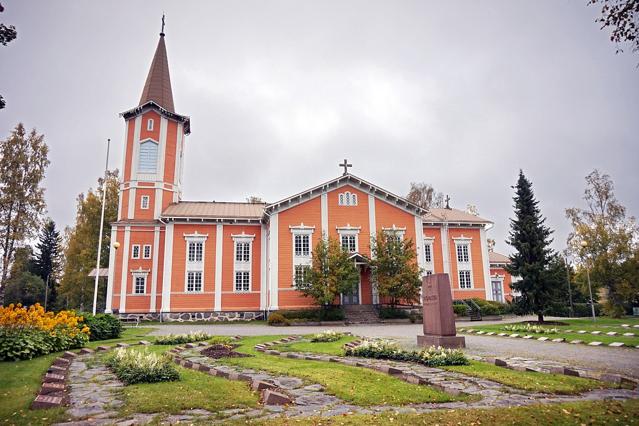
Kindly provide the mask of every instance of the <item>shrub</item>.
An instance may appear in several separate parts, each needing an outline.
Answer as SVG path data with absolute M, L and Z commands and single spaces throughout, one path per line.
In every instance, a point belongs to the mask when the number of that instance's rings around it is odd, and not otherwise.
M 83 314 L 84 319 L 83 322 L 90 328 L 90 340 L 93 341 L 113 339 L 119 338 L 123 330 L 120 320 L 111 314 L 98 314 L 94 315 L 90 314 Z
M 381 307 L 379 313 L 379 317 L 382 319 L 404 319 L 409 318 L 409 314 L 406 310 L 400 309 L 393 307 Z
M 457 349 L 447 349 L 439 347 L 431 347 L 417 351 L 417 350 L 408 351 L 402 349 L 394 342 L 388 340 L 381 339 L 377 340 L 366 340 L 359 345 L 352 348 L 346 348 L 345 353 L 348 356 L 356 356 L 368 358 L 383 359 L 402 361 L 415 362 L 431 367 L 435 367 L 453 365 L 468 365 L 469 361 L 461 350 Z
M 345 316 L 343 309 L 339 306 L 328 306 L 323 309 L 286 310 L 278 311 L 277 313 L 292 321 L 340 321 L 344 320 Z
M 478 298 L 471 299 L 480 307 L 481 313 L 483 315 L 503 315 L 509 313 L 511 313 L 512 309 L 510 304 L 493 301 L 486 300 Z
M 453 310 L 456 315 L 461 316 L 466 316 L 467 314 L 468 307 L 465 305 L 458 304 L 454 304 L 453 306 Z
M 187 334 L 170 334 L 156 337 L 155 344 L 164 345 L 175 345 L 187 343 L 197 342 L 209 340 L 213 336 L 203 332 L 199 331 L 197 332 L 191 332 Z
M 310 342 L 333 342 L 338 340 L 345 335 L 344 333 L 338 332 L 332 330 L 328 330 L 323 332 L 315 334 L 311 337 Z
M 283 325 L 287 326 L 290 325 L 290 321 L 281 314 L 277 312 L 273 312 L 275 313 L 270 314 L 268 318 L 267 323 L 270 325 Z
M 177 370 L 170 359 L 164 355 L 159 355 L 154 353 L 150 353 L 147 349 L 141 351 L 133 349 L 128 350 L 120 348 L 115 350 L 115 352 L 106 359 L 106 364 L 121 381 L 128 385 L 138 383 L 149 383 L 179 380 L 179 374 Z
M 528 324 L 515 324 L 511 325 L 507 325 L 502 328 L 507 331 L 527 333 L 528 334 L 532 333 L 537 334 L 555 334 L 560 331 L 556 328 L 545 328 L 541 326 Z
M 46 312 L 40 304 L 31 305 L 28 309 L 19 304 L 15 305 L 12 304 L 6 307 L 0 307 L 0 361 L 8 360 L 29 359 L 49 353 L 81 347 L 88 343 L 90 330 L 82 322 L 83 318 L 72 311 Z

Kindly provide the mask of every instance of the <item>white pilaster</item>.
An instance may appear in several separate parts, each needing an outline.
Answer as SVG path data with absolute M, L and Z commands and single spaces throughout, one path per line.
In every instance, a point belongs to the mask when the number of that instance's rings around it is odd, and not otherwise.
M 419 267 L 422 272 L 422 276 L 425 272 L 424 245 L 424 237 L 423 222 L 421 217 L 415 215 L 415 227 L 416 241 L 415 241 L 417 261 Z
M 142 116 L 140 115 L 135 118 L 134 129 L 134 134 L 132 150 L 131 163 L 130 187 L 129 194 L 128 214 L 127 218 L 131 219 L 134 217 L 136 197 L 136 192 L 135 185 L 137 185 L 137 167 L 138 163 L 137 161 L 139 153 L 139 145 L 141 130 Z
M 160 227 L 156 226 L 154 229 L 154 235 L 153 250 L 152 254 L 153 258 L 152 262 L 151 281 L 151 293 L 150 308 L 150 312 L 155 312 L 156 310 L 157 281 L 158 277 L 159 249 L 160 231 Z
M 485 290 L 486 300 L 492 300 L 492 294 L 490 274 L 490 269 L 489 254 L 487 240 L 486 230 L 483 226 L 480 230 L 480 238 L 482 258 L 482 264 Z
M 172 257 L 173 247 L 174 225 L 173 223 L 167 223 L 165 230 L 165 244 L 164 257 L 162 297 L 161 312 L 170 312 L 170 306 L 172 275 Z
M 261 226 L 261 234 L 260 245 L 261 249 L 260 254 L 260 310 L 266 310 L 267 308 L 267 242 L 267 238 L 266 236 L 267 232 L 266 227 L 263 223 Z
M 223 229 L 224 229 L 222 224 L 217 224 L 216 227 L 215 270 L 214 308 L 215 311 L 222 311 L 222 289 L 223 245 Z
M 448 228 L 448 224 L 444 223 L 440 229 L 441 236 L 441 240 L 443 259 L 443 265 L 444 273 L 451 275 L 451 271 L 450 262 L 449 239 Z M 454 277 L 450 277 L 452 283 Z
M 161 117 L 160 122 L 159 147 L 159 161 L 156 180 L 163 182 L 165 181 L 165 167 L 167 143 L 166 144 L 168 120 L 164 117 Z M 156 186 L 155 192 L 154 215 L 155 219 L 159 218 L 162 212 L 163 198 L 163 190 Z
M 268 310 L 278 310 L 278 231 L 278 213 L 274 213 L 270 218 L 269 249 L 269 266 L 270 270 L 269 279 L 269 303 Z
M 322 193 L 321 196 L 321 237 L 327 240 L 329 235 L 328 222 L 328 204 L 327 193 Z
M 376 237 L 376 233 L 377 229 L 376 224 L 376 219 L 375 198 L 372 194 L 368 194 L 368 210 L 370 238 L 369 245 L 372 245 L 373 241 Z M 379 304 L 379 296 L 377 287 L 376 283 L 372 282 L 372 275 L 371 278 L 372 300 L 372 304 Z M 371 257 L 375 256 L 374 255 L 371 249 Z
M 121 276 L 120 293 L 120 302 L 119 313 L 126 313 L 126 297 L 128 282 L 129 271 L 128 270 L 129 251 L 130 243 L 130 226 L 125 226 L 124 232 L 123 253 L 122 272 Z
M 112 301 L 114 280 L 115 268 L 115 260 L 117 252 L 113 245 L 114 242 L 116 242 L 117 234 L 117 226 L 113 225 L 111 229 L 110 248 L 109 255 L 108 278 L 106 300 L 105 313 L 112 313 Z

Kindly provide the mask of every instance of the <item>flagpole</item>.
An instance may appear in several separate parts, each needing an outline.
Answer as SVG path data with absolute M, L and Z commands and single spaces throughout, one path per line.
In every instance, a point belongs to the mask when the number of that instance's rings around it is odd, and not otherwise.
M 93 309 L 92 310 L 93 315 L 96 315 L 97 303 L 98 288 L 100 273 L 100 264 L 102 241 L 103 228 L 105 211 L 105 207 L 107 187 L 108 164 L 109 158 L 110 143 L 110 139 L 107 139 L 107 149 L 105 170 L 103 183 L 102 187 L 103 193 L 101 211 L 100 227 L 98 239 L 98 245 L 96 267 L 96 271 L 94 287 Z

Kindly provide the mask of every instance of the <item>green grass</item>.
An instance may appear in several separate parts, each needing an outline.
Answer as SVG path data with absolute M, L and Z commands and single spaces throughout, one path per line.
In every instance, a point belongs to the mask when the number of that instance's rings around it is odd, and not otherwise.
M 224 364 L 233 365 L 301 378 L 313 383 L 318 383 L 323 385 L 329 393 L 354 404 L 364 406 L 387 404 L 403 404 L 429 402 L 440 402 L 451 401 L 461 399 L 426 386 L 420 386 L 404 382 L 398 379 L 373 370 L 327 362 L 290 359 L 267 355 L 258 352 L 253 349 L 254 344 L 275 340 L 280 336 L 257 336 L 242 339 L 241 346 L 236 350 L 254 355 L 246 358 L 229 358 L 222 360 Z
M 10 362 L 0 362 L 0 424 L 36 424 L 49 423 L 63 420 L 65 409 L 61 408 L 35 411 L 29 410 L 29 406 L 35 397 L 41 384 L 42 377 L 53 361 L 61 353 L 53 353 L 30 360 Z M 131 342 L 138 341 L 152 330 L 148 328 L 126 329 L 120 339 L 90 342 L 87 347 L 94 348 L 100 345 L 121 342 Z
M 555 374 L 551 374 L 536 372 L 523 372 L 512 370 L 486 363 L 475 361 L 471 361 L 470 365 L 462 366 L 455 366 L 441 367 L 444 369 L 472 376 L 490 380 L 519 389 L 534 392 L 541 392 L 555 394 L 576 394 L 597 388 L 612 387 L 617 386 L 601 382 L 584 378 Z
M 308 339 L 312 335 L 307 335 L 305 340 L 278 345 L 273 348 L 283 352 L 301 352 L 318 353 L 332 355 L 343 355 L 343 351 L 342 346 L 347 343 L 358 339 L 357 337 L 351 336 L 342 336 L 339 340 L 332 342 L 312 342 Z
M 438 410 L 422 414 L 400 414 L 393 412 L 370 415 L 358 415 L 297 419 L 280 418 L 263 420 L 228 422 L 229 426 L 242 424 L 278 426 L 299 425 L 337 425 L 344 426 L 377 425 L 381 426 L 392 425 L 402 426 L 425 425 L 455 426 L 460 425 L 471 425 L 494 426 L 509 425 L 528 426 L 551 425 L 608 425 L 612 424 L 629 425 L 639 425 L 639 400 L 629 400 L 624 402 L 614 401 L 581 402 L 550 405 L 536 405 L 524 407 L 517 407 L 482 409 L 454 410 Z
M 123 416 L 135 413 L 176 413 L 189 409 L 205 409 L 213 412 L 226 409 L 253 407 L 258 406 L 258 395 L 250 390 L 246 383 L 237 381 L 232 381 L 179 367 L 180 381 L 145 384 L 128 385 L 123 392 L 125 404 L 120 411 Z
M 621 324 L 628 324 L 632 325 L 639 324 L 639 319 L 631 318 L 614 319 L 605 317 L 599 317 L 595 323 L 590 319 L 562 319 L 561 322 L 567 323 L 567 325 L 557 326 L 553 325 L 543 326 L 547 328 L 558 328 L 560 333 L 550 334 L 538 334 L 530 333 L 536 338 L 545 336 L 550 339 L 559 338 L 563 338 L 567 341 L 577 340 L 581 340 L 586 343 L 597 341 L 606 344 L 614 342 L 621 342 L 633 347 L 639 345 L 639 328 L 635 328 L 631 327 L 627 328 L 621 327 Z M 496 333 L 506 332 L 510 334 L 517 333 L 523 336 L 525 332 L 516 332 L 505 330 L 504 327 L 511 324 L 503 323 L 505 324 L 481 325 L 463 328 L 467 329 L 482 330 L 488 332 L 492 331 Z M 636 336 L 630 337 L 621 335 L 628 332 L 636 333 Z M 619 334 L 615 336 L 608 336 L 604 333 L 614 331 Z M 602 334 L 596 335 L 590 334 L 590 331 L 602 331 Z M 581 334 L 576 332 L 583 329 L 588 333 Z M 563 330 L 574 330 L 568 334 Z

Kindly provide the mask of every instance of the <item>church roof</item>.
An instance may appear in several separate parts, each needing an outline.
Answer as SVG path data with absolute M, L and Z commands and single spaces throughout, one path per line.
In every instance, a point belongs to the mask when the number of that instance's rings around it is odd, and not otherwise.
M 199 219 L 235 219 L 242 220 L 261 219 L 264 211 L 265 203 L 227 202 L 219 202 L 181 201 L 182 202 L 170 204 L 161 215 L 165 218 L 178 219 L 192 218 Z
M 489 251 L 489 262 L 492 263 L 502 264 L 506 264 L 511 262 L 508 256 L 495 252 L 491 251 L 490 253 Z
M 172 113 L 175 113 L 172 92 L 166 48 L 164 37 L 164 33 L 160 33 L 160 37 L 151 65 L 142 93 L 139 104 L 141 106 L 151 101 L 155 102 L 159 106 Z
M 429 212 L 423 217 L 424 222 L 429 223 L 439 223 L 443 222 L 469 224 L 490 224 L 494 223 L 491 221 L 461 210 L 452 208 L 431 208 Z
M 416 215 L 422 215 L 426 214 L 426 210 L 402 197 L 396 195 L 362 179 L 349 173 L 346 173 L 338 177 L 314 187 L 266 206 L 266 212 L 270 214 L 285 209 L 289 208 L 309 200 L 318 196 L 325 192 L 341 187 L 348 184 L 367 193 L 375 196 L 404 210 Z

